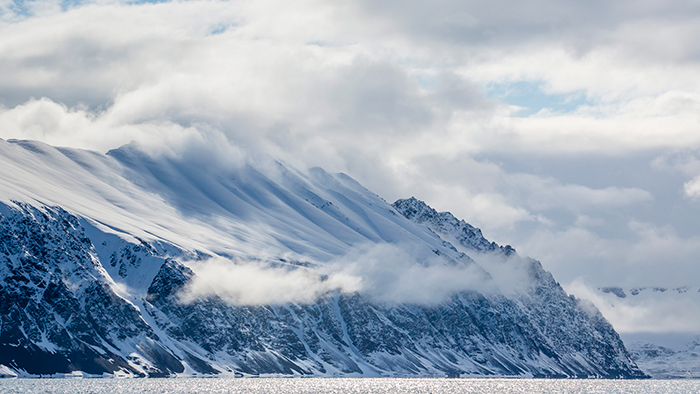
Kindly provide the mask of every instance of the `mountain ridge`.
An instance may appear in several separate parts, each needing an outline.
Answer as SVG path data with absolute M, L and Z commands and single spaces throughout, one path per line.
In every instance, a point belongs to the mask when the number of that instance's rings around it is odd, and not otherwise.
M 303 173 L 276 162 L 260 170 L 249 163 L 219 169 L 197 166 L 178 157 L 153 157 L 130 145 L 106 155 L 27 141 L 0 141 L 0 162 L 7 170 L 0 175 L 0 313 L 0 363 L 9 375 L 42 376 L 82 372 L 92 375 L 147 376 L 188 376 L 218 374 L 240 376 L 455 376 L 613 377 L 642 378 L 647 376 L 635 366 L 612 327 L 593 307 L 567 295 L 537 260 L 519 258 L 513 249 L 488 242 L 478 230 L 449 215 L 436 215 L 432 221 L 417 222 L 344 174 L 330 174 L 319 168 Z M 254 264 L 262 273 L 297 272 L 324 291 L 313 301 L 242 305 L 229 302 L 215 291 L 183 303 L 183 297 L 202 277 L 196 267 L 215 258 L 234 268 Z M 445 274 L 458 273 L 471 281 L 490 284 L 488 288 L 463 283 L 430 302 L 401 302 L 401 285 L 407 278 L 439 290 Z M 326 288 L 324 282 L 355 274 L 368 289 Z M 525 273 L 523 291 L 504 293 L 508 270 L 514 267 Z M 440 237 L 451 229 L 466 234 L 456 245 Z M 383 284 L 372 294 L 372 279 Z M 443 273 L 435 279 L 423 274 Z M 403 252 L 395 262 L 389 256 Z
M 630 354 L 634 361 L 645 368 L 644 369 L 653 379 L 680 379 L 689 378 L 696 379 L 700 377 L 700 366 L 697 361 L 700 356 L 700 338 L 696 338 L 696 340 L 686 344 L 686 349 L 676 350 L 643 341 L 632 341 L 630 344 Z

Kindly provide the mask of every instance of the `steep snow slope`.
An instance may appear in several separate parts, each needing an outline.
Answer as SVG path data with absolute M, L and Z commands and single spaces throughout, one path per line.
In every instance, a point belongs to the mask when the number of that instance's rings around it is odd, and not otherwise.
M 414 243 L 424 247 L 427 256 L 433 252 L 428 248 L 438 237 L 416 226 L 405 226 L 404 221 L 381 199 L 344 174 L 331 175 L 319 168 L 311 169 L 306 175 L 274 162 L 264 162 L 265 174 L 248 164 L 224 169 L 206 167 L 207 163 L 194 163 L 163 156 L 154 158 L 129 145 L 102 155 L 94 152 L 57 148 L 33 141 L 0 141 L 0 165 L 4 169 L 0 183 L 0 201 L 27 201 L 48 206 L 60 206 L 92 221 L 99 227 L 147 239 L 164 240 L 184 249 L 224 255 L 259 254 L 262 250 L 275 254 L 292 252 L 304 257 L 325 261 L 344 254 L 363 243 Z M 451 257 L 457 257 L 454 252 L 438 244 L 437 250 Z
M 0 314 L 0 368 L 10 374 L 102 373 L 156 376 L 178 374 L 265 374 L 369 376 L 482 376 L 486 375 L 644 377 L 630 359 L 615 332 L 598 312 L 567 296 L 537 262 L 517 258 L 513 251 L 481 240 L 478 230 L 448 217 L 439 230 L 407 219 L 391 206 L 344 174 L 329 174 L 319 168 L 302 173 L 274 161 L 243 162 L 226 166 L 169 155 L 149 155 L 130 145 L 104 155 L 80 150 L 54 148 L 37 142 L 0 140 Z M 313 300 L 245 304 L 233 303 L 213 287 L 211 293 L 183 298 L 202 277 L 197 270 L 210 261 L 218 261 L 228 268 L 255 266 L 264 272 L 302 273 L 324 290 Z M 353 289 L 335 283 L 337 278 L 355 276 L 363 286 Z M 432 287 L 442 291 L 438 297 L 406 298 Z M 462 237 L 453 229 L 470 230 L 474 236 Z M 422 284 L 414 289 L 400 288 L 403 282 Z M 441 284 L 454 276 L 449 287 Z M 478 250 L 468 245 L 486 245 Z

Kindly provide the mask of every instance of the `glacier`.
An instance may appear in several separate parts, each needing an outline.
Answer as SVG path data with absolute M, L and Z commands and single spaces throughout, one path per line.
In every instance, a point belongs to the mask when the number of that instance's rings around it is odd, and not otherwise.
M 479 230 L 447 213 L 439 213 L 415 197 L 390 204 L 345 174 L 331 174 L 317 167 L 304 172 L 270 158 L 230 161 L 224 166 L 217 159 L 170 152 L 152 154 L 132 144 L 104 153 L 56 147 L 33 141 L 0 140 L 0 371 L 3 376 L 60 376 L 78 373 L 93 376 L 428 376 L 471 377 L 476 376 L 645 378 L 613 328 L 592 304 L 569 295 L 535 259 L 520 257 L 513 248 L 487 241 Z M 224 294 L 209 281 L 201 285 L 211 291 L 193 294 L 192 289 L 204 279 L 202 267 L 213 260 L 230 267 L 235 276 L 239 267 L 254 266 L 264 273 L 297 275 L 309 282 L 289 283 L 289 298 L 258 301 Z M 320 289 L 309 298 L 294 294 L 309 287 Z

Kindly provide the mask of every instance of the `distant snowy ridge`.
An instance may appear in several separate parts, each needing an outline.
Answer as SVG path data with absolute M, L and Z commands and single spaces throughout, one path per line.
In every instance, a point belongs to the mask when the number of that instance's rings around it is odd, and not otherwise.
M 623 333 L 651 333 L 674 332 L 685 335 L 698 334 L 700 325 L 700 287 L 691 285 L 678 287 L 650 286 L 617 286 L 601 287 L 596 290 L 589 290 L 583 289 L 582 294 L 586 294 L 616 325 Z M 688 278 L 689 282 L 694 282 L 694 278 Z
M 301 172 L 274 161 L 221 166 L 200 157 L 150 155 L 131 145 L 105 154 L 53 147 L 33 141 L 0 141 L 0 342 L 0 372 L 8 376 L 54 376 L 79 372 L 94 375 L 151 376 L 229 375 L 234 376 L 509 376 L 639 378 L 647 376 L 633 363 L 614 329 L 592 305 L 567 295 L 538 261 L 519 257 L 512 248 L 489 243 L 475 228 L 449 214 L 433 214 L 434 210 L 416 199 L 392 206 L 344 174 L 329 174 L 319 168 Z M 302 301 L 240 304 L 226 298 L 212 282 L 205 282 L 213 291 L 183 302 L 183 298 L 202 277 L 197 270 L 212 260 L 236 269 L 252 265 L 272 277 L 280 272 L 293 273 L 322 290 L 313 301 Z M 423 299 L 405 298 L 419 291 L 400 288 L 405 279 L 438 286 L 446 273 L 460 274 L 445 293 L 420 294 Z M 359 291 L 342 282 L 342 278 L 361 279 Z M 396 287 L 371 286 L 374 276 Z
M 622 332 L 625 343 L 638 366 L 651 376 L 659 379 L 700 378 L 700 337 L 696 337 L 700 323 L 700 286 L 692 285 L 676 287 L 654 286 L 618 286 L 601 287 L 587 294 L 610 319 L 619 321 L 616 325 Z M 687 278 L 692 283 L 695 278 Z
M 700 293 L 700 286 L 684 286 L 672 288 L 654 286 L 650 287 L 632 287 L 628 289 L 625 289 L 621 287 L 612 286 L 608 287 L 602 287 L 597 290 L 607 294 L 613 294 L 619 298 L 626 298 L 628 295 L 633 297 L 641 294 L 658 293 L 665 293 L 667 292 L 679 294 L 692 293 Z
M 700 337 L 697 340 L 688 344 L 686 349 L 677 351 L 666 347 L 656 345 L 646 342 L 638 341 L 634 341 L 629 344 L 630 355 L 641 368 L 653 378 L 658 379 L 700 378 Z

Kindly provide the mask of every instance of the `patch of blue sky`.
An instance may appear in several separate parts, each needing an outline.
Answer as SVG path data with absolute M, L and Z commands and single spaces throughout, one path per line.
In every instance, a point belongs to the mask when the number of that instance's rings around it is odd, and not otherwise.
M 13 0 L 11 4 L 2 10 L 4 14 L 8 12 L 14 15 L 17 20 L 22 20 L 34 16 L 34 10 L 42 8 L 42 0 Z M 59 3 L 62 10 L 64 11 L 68 9 L 77 7 L 88 2 L 83 0 L 61 0 Z
M 557 113 L 569 113 L 574 112 L 579 106 L 590 104 L 584 92 L 580 91 L 564 94 L 551 94 L 546 92 L 544 88 L 544 82 L 538 81 L 519 81 L 515 82 L 491 84 L 487 86 L 485 92 L 487 97 L 512 105 L 523 108 L 514 115 L 521 117 L 528 117 L 535 114 L 544 109 Z
M 4 10 L 0 10 L 0 12 L 6 13 L 8 11 L 21 18 L 33 17 L 34 4 L 39 4 L 42 0 L 13 0 L 11 5 L 10 5 Z M 92 0 L 61 0 L 60 3 L 61 10 L 65 11 L 95 2 Z M 152 4 L 168 2 L 172 0 L 134 0 L 125 2 L 129 4 L 144 4 L 148 3 Z
M 438 88 L 439 84 L 439 80 L 437 76 L 433 73 L 419 73 L 414 76 L 415 80 L 422 89 L 430 90 L 434 90 Z
M 92 3 L 92 1 L 88 0 L 63 0 L 59 3 L 61 4 L 61 9 L 64 11 L 71 9 L 80 7 L 80 6 Z
M 314 40 L 306 42 L 306 45 L 314 46 L 325 47 L 329 46 L 329 44 L 327 42 L 319 40 Z
M 128 4 L 154 4 L 165 3 L 170 1 L 172 0 L 131 0 L 133 1 L 128 1 Z
M 221 23 L 223 24 L 218 24 L 211 27 L 211 29 L 209 33 L 209 35 L 214 35 L 221 34 L 227 31 L 231 28 L 237 26 L 237 24 L 235 23 Z
M 10 8 L 16 15 L 24 17 L 29 17 L 33 16 L 31 11 L 36 8 L 34 5 L 40 5 L 42 0 L 13 0 L 13 4 Z M 59 2 L 61 10 L 65 11 L 69 9 L 75 8 L 85 4 L 88 4 L 92 1 L 86 0 L 62 0 Z
M 10 13 L 20 17 L 27 17 L 31 16 L 31 6 L 32 1 L 17 0 L 13 0 L 12 4 L 7 7 L 7 9 Z

